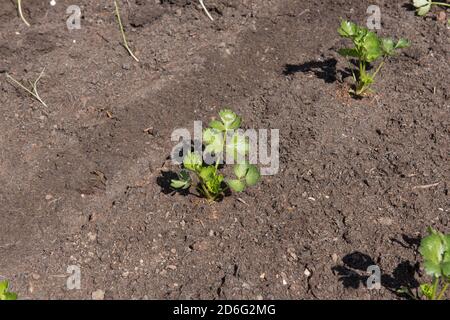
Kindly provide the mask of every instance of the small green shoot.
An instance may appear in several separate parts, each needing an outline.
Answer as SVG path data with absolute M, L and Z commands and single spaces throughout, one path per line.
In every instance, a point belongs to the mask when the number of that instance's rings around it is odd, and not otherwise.
M 416 11 L 417 15 L 422 16 L 426 15 L 431 9 L 432 5 L 434 5 L 450 7 L 450 4 L 441 2 L 434 2 L 431 0 L 413 0 L 413 4 L 416 9 Z
M 26 19 L 23 14 L 22 5 L 22 0 L 17 0 L 18 12 L 20 17 L 27 26 L 30 27 L 30 24 Z
M 131 56 L 135 61 L 139 62 L 139 60 L 134 54 L 130 48 L 128 44 L 128 43 L 125 32 L 123 26 L 118 5 L 117 0 L 114 0 L 115 8 L 115 12 L 119 26 L 123 40 L 123 44 L 126 49 Z
M 8 292 L 9 284 L 9 282 L 5 280 L 6 281 L 0 281 L 0 301 L 3 300 L 17 300 L 17 295 L 16 293 Z
M 424 262 L 424 268 L 427 275 L 432 276 L 432 282 L 421 284 L 417 296 L 414 296 L 410 288 L 402 288 L 397 292 L 407 294 L 414 299 L 420 299 L 424 298 L 430 300 L 442 300 L 450 284 L 450 234 L 445 235 L 438 231 L 428 227 L 429 235 L 422 239 L 419 247 L 419 251 L 423 258 Z
M 357 77 L 353 72 L 353 78 L 356 83 L 355 90 L 351 90 L 351 93 L 360 96 L 369 91 L 371 86 L 374 82 L 376 76 L 384 64 L 386 57 L 394 55 L 396 50 L 408 47 L 410 45 L 409 41 L 405 39 L 401 39 L 396 42 L 389 38 L 381 38 L 375 33 L 363 27 L 361 27 L 352 22 L 343 20 L 338 30 L 338 32 L 342 37 L 351 39 L 354 46 L 353 48 L 344 48 L 339 50 L 338 53 L 343 56 L 348 57 L 357 58 L 359 68 Z M 371 74 L 368 70 L 370 64 L 380 58 L 383 59 L 375 71 Z
M 210 165 L 204 164 L 202 156 L 199 152 L 190 152 L 184 157 L 183 162 L 184 169 L 179 173 L 179 178 L 171 181 L 171 188 L 177 189 L 188 190 L 193 183 L 189 173 L 190 171 L 195 175 L 197 183 L 197 191 L 210 201 L 214 201 L 220 198 L 228 188 L 236 192 L 243 192 L 247 187 L 256 185 L 260 178 L 260 171 L 256 166 L 248 163 L 244 160 L 239 160 L 248 154 L 249 150 L 249 142 L 247 138 L 237 130 L 240 126 L 242 119 L 230 110 L 226 109 L 219 112 L 220 120 L 211 121 L 208 128 L 203 131 L 203 139 L 206 154 L 215 155 L 216 159 L 215 165 Z M 219 166 L 224 158 L 224 150 L 236 163 L 233 169 L 235 178 L 231 179 L 226 179 L 219 171 Z
M 30 89 L 28 88 L 20 82 L 15 79 L 10 75 L 6 74 L 7 79 L 9 79 L 13 82 L 18 86 L 27 92 L 38 101 L 46 108 L 48 108 L 47 104 L 43 101 L 39 94 L 37 90 L 37 85 L 44 73 L 45 69 L 45 67 L 41 72 L 37 79 L 33 82 L 30 81 L 31 88 Z
M 208 17 L 211 21 L 214 21 L 213 17 L 211 15 L 207 9 L 205 5 L 203 0 L 199 0 L 200 3 L 203 9 Z

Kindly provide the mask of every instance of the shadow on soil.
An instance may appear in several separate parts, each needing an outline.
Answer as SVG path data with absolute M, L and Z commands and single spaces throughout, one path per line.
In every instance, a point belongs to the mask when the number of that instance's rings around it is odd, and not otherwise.
M 332 83 L 338 80 L 340 81 L 345 78 L 352 76 L 352 71 L 350 68 L 346 68 L 343 70 L 337 70 L 336 66 L 337 64 L 337 59 L 332 58 L 322 61 L 311 61 L 301 64 L 296 65 L 290 64 L 286 64 L 284 68 L 283 75 L 292 75 L 299 72 L 306 73 L 310 72 L 314 73 L 316 77 L 323 80 L 327 83 Z M 351 63 L 355 64 L 355 61 L 351 61 Z
M 345 256 L 342 260 L 343 264 L 333 267 L 332 271 L 339 276 L 339 279 L 345 288 L 350 288 L 357 289 L 361 286 L 367 287 L 367 281 L 370 275 L 367 272 L 368 267 L 377 264 L 371 257 L 361 252 L 356 251 Z M 403 261 L 396 267 L 391 275 L 381 274 L 381 285 L 390 291 L 396 294 L 400 297 L 406 298 L 410 298 L 409 296 L 401 293 L 398 293 L 397 290 L 403 287 L 414 289 L 418 288 L 419 284 L 414 277 L 415 273 L 419 270 L 419 263 L 412 264 L 408 261 Z

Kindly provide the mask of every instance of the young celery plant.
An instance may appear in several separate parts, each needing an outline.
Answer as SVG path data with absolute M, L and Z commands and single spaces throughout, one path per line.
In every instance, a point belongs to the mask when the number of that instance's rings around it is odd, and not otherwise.
M 178 178 L 171 181 L 171 187 L 175 189 L 181 189 L 185 190 L 189 189 L 193 182 L 188 172 L 193 172 L 198 182 L 196 190 L 210 201 L 214 201 L 220 198 L 229 189 L 238 192 L 244 191 L 246 187 L 255 185 L 260 180 L 260 173 L 257 167 L 244 161 L 238 162 L 248 154 L 249 150 L 249 143 L 246 137 L 235 131 L 241 125 L 241 118 L 230 110 L 226 109 L 219 112 L 220 120 L 215 120 L 209 123 L 209 127 L 204 130 L 203 134 L 203 138 L 206 154 L 215 155 L 217 161 L 212 165 L 207 165 L 203 163 L 202 156 L 196 152 L 191 152 L 186 155 L 183 160 L 183 165 L 185 170 L 181 171 Z M 233 169 L 236 179 L 226 179 L 219 171 L 219 167 L 225 158 L 224 151 L 232 156 L 233 160 L 237 162 Z
M 414 299 L 420 299 L 424 297 L 429 300 L 442 300 L 450 284 L 450 234 L 445 235 L 438 231 L 437 231 L 430 227 L 428 230 L 429 231 L 429 235 L 422 239 L 420 244 L 419 251 L 423 258 L 424 262 L 424 267 L 426 274 L 432 276 L 432 282 L 421 284 L 417 296 L 412 293 L 410 288 L 401 288 L 398 292 L 407 294 Z
M 431 0 L 413 0 L 413 4 L 416 9 L 416 11 L 417 15 L 422 16 L 426 15 L 431 9 L 432 5 L 434 5 L 450 7 L 450 5 L 449 3 L 439 2 L 434 2 Z
M 8 290 L 9 286 L 9 282 L 5 280 L 6 281 L 0 281 L 0 301 L 3 300 L 17 300 L 17 294 L 12 292 L 9 292 Z
M 367 28 L 361 27 L 352 22 L 343 20 L 337 32 L 343 37 L 351 39 L 354 46 L 353 48 L 344 48 L 339 50 L 338 53 L 343 56 L 357 58 L 358 60 L 358 75 L 352 74 L 356 84 L 355 89 L 350 92 L 358 96 L 360 96 L 369 91 L 371 86 L 374 82 L 376 76 L 384 64 L 387 57 L 393 55 L 396 50 L 408 47 L 410 45 L 408 40 L 404 39 L 401 39 L 396 42 L 389 38 L 379 38 L 376 33 L 368 30 Z M 381 58 L 383 59 L 374 72 L 370 73 L 368 69 L 371 63 Z

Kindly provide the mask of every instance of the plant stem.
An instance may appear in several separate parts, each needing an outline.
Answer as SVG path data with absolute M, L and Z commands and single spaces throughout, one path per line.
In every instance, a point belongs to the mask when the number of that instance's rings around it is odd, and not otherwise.
M 450 283 L 448 281 L 444 286 L 442 290 L 438 296 L 437 296 L 436 300 L 441 300 L 447 289 Z
M 383 65 L 384 65 L 385 61 L 383 60 L 378 67 L 374 73 L 372 77 L 374 79 L 377 74 L 380 70 Z
M 211 21 L 214 21 L 213 17 L 211 15 L 204 4 L 203 0 L 199 0 L 200 3 L 203 9 Z
M 32 91 L 26 87 L 20 82 L 15 79 L 10 75 L 6 73 L 6 77 L 12 81 L 18 86 L 27 92 L 31 95 L 37 100 L 45 107 L 48 108 L 47 104 L 42 100 L 37 90 L 37 85 L 39 81 L 42 77 L 44 73 L 45 69 L 45 67 L 41 72 L 37 79 L 32 84 L 31 82 L 32 87 Z
M 431 2 L 432 5 L 436 5 L 450 7 L 450 4 L 446 3 L 438 2 Z
M 439 278 L 437 277 L 435 277 L 433 281 L 432 294 L 432 299 L 430 300 L 435 300 L 436 298 L 437 289 L 439 282 Z
M 132 57 L 132 58 L 138 62 L 139 62 L 139 59 L 134 55 L 132 51 L 128 45 L 127 39 L 125 33 L 121 19 L 120 14 L 119 7 L 116 0 L 114 0 L 116 15 L 120 29 L 122 36 L 124 44 L 123 44 L 125 48 L 126 48 L 128 52 Z
M 20 17 L 27 26 L 30 27 L 30 25 L 26 19 L 25 18 L 23 14 L 21 2 L 23 1 L 21 0 L 17 0 L 18 9 L 19 15 Z

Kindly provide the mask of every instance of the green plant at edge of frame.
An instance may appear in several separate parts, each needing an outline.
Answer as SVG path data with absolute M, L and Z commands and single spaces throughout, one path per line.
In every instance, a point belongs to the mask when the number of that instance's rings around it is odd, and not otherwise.
M 426 15 L 431 9 L 432 5 L 434 5 L 450 7 L 450 4 L 442 2 L 434 2 L 430 0 L 413 0 L 413 4 L 416 9 L 416 11 L 417 15 L 422 16 Z
M 0 281 L 0 300 L 17 300 L 17 295 L 16 293 L 8 292 L 9 285 L 8 281 L 4 280 L 6 281 Z
M 356 83 L 355 89 L 350 92 L 358 96 L 359 96 L 370 90 L 371 85 L 374 83 L 376 76 L 384 64 L 386 58 L 393 55 L 396 50 L 408 47 L 410 45 L 409 41 L 405 39 L 401 39 L 396 42 L 389 38 L 381 38 L 375 33 L 363 27 L 361 27 L 352 22 L 343 20 L 338 30 L 338 32 L 341 36 L 352 40 L 354 47 L 352 48 L 345 48 L 338 50 L 339 54 L 346 57 L 350 57 L 358 59 L 358 76 L 353 73 L 353 77 Z M 381 58 L 383 59 L 375 71 L 371 74 L 368 70 L 370 64 Z
M 130 48 L 128 44 L 128 43 L 121 19 L 120 12 L 118 4 L 116 0 L 114 0 L 115 9 L 115 13 L 119 26 L 123 41 L 124 42 L 123 45 L 130 55 L 135 61 L 139 62 L 139 60 L 134 54 Z
M 414 299 L 421 298 L 423 297 L 429 300 L 441 300 L 444 296 L 450 284 L 450 234 L 445 235 L 438 231 L 437 231 L 430 227 L 428 229 L 429 235 L 422 239 L 419 247 L 419 251 L 423 258 L 424 262 L 424 267 L 426 274 L 432 276 L 432 282 L 419 285 L 419 292 L 417 296 L 414 296 L 409 288 L 401 288 L 398 292 L 407 294 Z
M 254 165 L 250 164 L 246 161 L 241 159 L 247 155 L 249 151 L 249 142 L 247 138 L 237 130 L 240 126 L 242 119 L 229 109 L 224 109 L 219 112 L 220 120 L 214 120 L 210 122 L 209 127 L 203 131 L 203 141 L 205 145 L 205 152 L 216 157 L 216 161 L 215 165 L 207 165 L 203 163 L 203 159 L 201 154 L 197 152 L 190 152 L 184 156 L 183 161 L 184 170 L 181 171 L 178 178 L 171 181 L 171 187 L 175 189 L 188 190 L 193 183 L 190 173 L 193 173 L 196 178 L 197 184 L 197 191 L 210 201 L 214 201 L 221 197 L 228 188 L 236 192 L 242 192 L 249 186 L 255 186 L 260 179 L 260 170 Z M 226 179 L 219 171 L 219 166 L 224 158 L 224 151 L 231 156 L 236 163 L 233 168 L 235 178 L 231 179 Z

